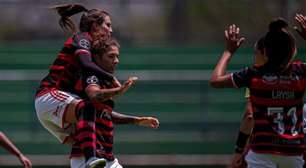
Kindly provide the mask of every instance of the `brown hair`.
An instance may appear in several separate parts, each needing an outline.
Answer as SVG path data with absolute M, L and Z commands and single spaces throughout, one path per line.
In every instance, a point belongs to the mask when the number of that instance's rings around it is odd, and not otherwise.
M 120 45 L 118 41 L 113 37 L 112 37 L 108 39 L 107 39 L 102 47 L 98 48 L 93 48 L 93 52 L 92 50 L 93 54 L 95 54 L 102 55 L 108 51 L 109 47 L 114 46 L 118 47 L 119 49 L 120 47 Z
M 61 4 L 63 5 L 58 5 L 50 7 L 50 9 L 53 9 L 57 11 L 57 12 L 61 17 L 59 21 L 59 23 L 62 29 L 71 33 L 74 33 L 78 31 L 75 25 L 75 24 L 71 18 L 71 16 L 81 12 L 84 12 L 81 17 L 79 26 L 79 30 L 82 32 L 89 32 L 93 23 L 101 24 L 104 22 L 104 18 L 110 15 L 105 11 L 97 9 L 89 9 L 91 10 L 86 9 L 83 5 L 79 4 Z

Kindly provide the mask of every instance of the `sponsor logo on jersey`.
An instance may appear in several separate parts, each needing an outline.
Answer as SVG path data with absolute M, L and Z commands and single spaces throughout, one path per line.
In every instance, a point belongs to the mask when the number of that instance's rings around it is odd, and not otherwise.
M 90 42 L 89 41 L 85 39 L 81 39 L 79 42 L 79 46 L 80 46 L 85 49 L 90 49 Z
M 277 84 L 277 83 L 282 84 L 290 84 L 295 81 L 298 81 L 299 79 L 300 78 L 296 75 L 292 75 L 286 76 L 288 75 L 282 75 L 280 76 L 268 74 L 269 75 L 265 75 L 261 78 L 263 78 L 263 82 L 270 85 Z
M 89 77 L 88 77 L 86 81 L 88 85 L 89 84 L 97 84 L 98 82 L 98 78 L 95 76 L 91 76 Z

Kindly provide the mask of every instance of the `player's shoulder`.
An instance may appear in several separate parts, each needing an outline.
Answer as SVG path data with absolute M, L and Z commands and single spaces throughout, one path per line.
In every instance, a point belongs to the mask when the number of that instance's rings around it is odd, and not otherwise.
M 248 66 L 243 68 L 244 69 L 239 70 L 241 71 L 237 73 L 242 73 L 246 75 L 253 75 L 258 74 L 262 71 L 262 67 L 261 66 L 253 65 L 252 66 Z
M 86 84 L 88 85 L 95 84 L 99 84 L 100 82 L 99 78 L 95 75 L 91 74 L 89 75 L 87 75 L 85 79 Z
M 83 78 L 83 81 L 88 85 L 93 84 L 97 84 L 103 86 L 101 85 L 105 85 L 107 86 L 111 84 L 113 82 L 111 81 L 106 79 L 101 76 L 98 75 L 93 72 L 89 71 L 83 70 L 82 74 Z
M 83 49 L 90 50 L 91 46 L 91 41 L 92 41 L 91 37 L 88 32 L 79 32 L 75 34 L 72 37 L 72 42 L 73 46 L 77 47 L 78 48 Z

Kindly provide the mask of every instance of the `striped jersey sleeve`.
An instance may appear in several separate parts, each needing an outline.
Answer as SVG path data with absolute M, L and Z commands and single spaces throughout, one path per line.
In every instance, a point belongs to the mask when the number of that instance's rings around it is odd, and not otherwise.
M 250 83 L 250 80 L 252 76 L 252 69 L 247 67 L 247 68 L 242 69 L 241 71 L 236 72 L 235 71 L 232 75 L 233 84 L 238 88 L 245 87 L 249 87 Z
M 72 45 L 78 50 L 78 49 L 81 50 L 90 51 L 91 45 L 91 38 L 88 33 L 79 33 L 73 36 L 73 41 Z

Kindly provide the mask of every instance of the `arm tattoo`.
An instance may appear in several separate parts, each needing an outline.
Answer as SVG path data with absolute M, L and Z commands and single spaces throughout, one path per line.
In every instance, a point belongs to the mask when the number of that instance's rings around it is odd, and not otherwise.
M 101 91 L 101 89 L 98 91 L 94 91 L 96 92 L 92 93 L 91 99 L 99 103 L 102 103 L 112 98 L 120 93 L 120 87 L 117 88 L 105 89 L 106 90 L 102 89 Z
M 112 114 L 112 118 L 114 123 L 117 124 L 137 124 L 138 118 L 139 117 L 127 115 L 123 114 L 113 111 Z

